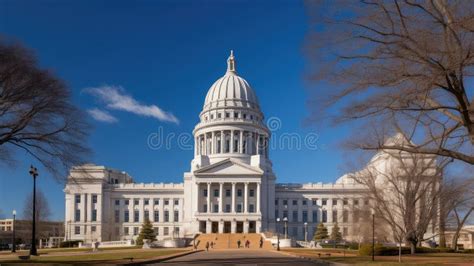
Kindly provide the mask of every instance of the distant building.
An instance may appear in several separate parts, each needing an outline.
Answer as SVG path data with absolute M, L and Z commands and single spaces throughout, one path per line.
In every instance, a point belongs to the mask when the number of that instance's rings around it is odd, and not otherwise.
M 474 249 L 474 225 L 466 225 L 461 229 L 460 234 L 458 240 L 458 247 L 465 249 Z M 453 248 L 452 241 L 455 231 L 447 231 L 445 232 L 446 236 L 446 243 L 448 247 Z
M 277 184 L 269 153 L 270 131 L 266 124 L 256 94 L 247 81 L 237 75 L 234 56 L 231 52 L 226 74 L 217 80 L 208 90 L 198 122 L 193 131 L 194 141 L 194 157 L 190 164 L 190 171 L 184 173 L 184 182 L 177 184 L 151 183 L 147 184 L 137 183 L 125 172 L 91 164 L 73 167 L 70 172 L 65 190 L 65 216 L 66 238 L 80 240 L 90 243 L 96 241 L 111 241 L 135 239 L 138 235 L 143 222 L 147 219 L 152 222 L 158 239 L 177 237 L 191 237 L 197 233 L 254 233 L 282 231 L 284 225 L 282 221 L 277 229 L 276 218 L 287 219 L 287 233 L 289 237 L 300 240 L 312 238 L 317 224 L 324 223 L 330 231 L 336 221 L 345 240 L 358 240 L 359 219 L 370 211 L 370 201 L 361 197 L 364 188 L 345 175 L 332 184 L 313 183 L 307 184 Z M 353 214 L 361 210 L 358 215 Z
M 32 226 L 31 221 L 27 220 L 16 220 L 13 226 L 13 219 L 2 219 L 0 222 L 0 243 L 11 243 L 12 237 L 12 231 L 15 226 L 15 236 L 17 243 L 27 244 L 31 244 L 31 232 Z M 64 222 L 60 221 L 42 221 L 37 223 L 37 237 L 38 241 L 41 245 L 39 246 L 47 246 L 51 239 L 51 238 L 55 238 L 60 237 L 64 238 Z M 50 244 L 56 245 L 56 242 Z

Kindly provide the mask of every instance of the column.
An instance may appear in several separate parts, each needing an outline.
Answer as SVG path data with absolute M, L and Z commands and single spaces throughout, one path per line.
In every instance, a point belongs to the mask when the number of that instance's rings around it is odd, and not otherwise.
M 256 212 L 259 213 L 260 213 L 260 192 L 261 194 L 260 189 L 260 182 L 257 182 L 256 197 Z
M 234 182 L 232 182 L 232 205 L 231 209 L 232 213 L 235 213 L 236 197 L 236 183 Z
M 198 139 L 199 138 L 195 137 L 195 143 L 194 148 L 195 156 L 199 155 L 198 154 Z
M 102 220 L 102 194 L 98 194 L 97 197 L 97 205 L 96 203 L 97 209 L 97 221 L 101 222 Z
M 243 153 L 243 142 L 244 144 L 243 136 L 243 132 L 244 131 L 240 130 L 240 134 L 239 149 L 239 153 Z
M 210 213 L 211 211 L 211 190 L 210 192 L 211 188 L 211 184 L 209 181 L 207 184 L 207 213 Z
M 220 147 L 221 145 L 220 150 L 221 148 L 220 153 L 224 153 L 225 149 L 224 150 L 225 143 L 225 139 L 224 132 L 225 131 L 221 130 L 221 134 Z
M 244 208 L 243 212 L 246 213 L 248 212 L 248 182 L 245 182 L 244 185 Z
M 80 216 L 80 221 L 85 222 L 87 218 L 86 209 L 87 211 L 86 206 L 86 199 L 87 194 L 81 194 L 81 205 L 82 205 Z
M 204 155 L 208 155 L 208 145 L 207 138 L 208 140 L 207 136 L 207 133 L 204 133 Z
M 215 152 L 215 145 L 216 147 L 215 142 L 215 134 L 214 130 L 211 134 L 211 139 L 212 137 L 211 144 L 211 154 L 214 154 Z
M 260 155 L 260 137 L 258 133 L 255 135 L 257 135 L 257 139 L 256 154 L 259 155 Z
M 234 151 L 234 130 L 231 130 L 230 143 L 230 153 L 233 153 Z
M 201 198 L 200 195 L 201 191 L 200 190 L 200 183 L 198 182 L 196 182 L 196 186 L 197 188 L 196 190 L 197 196 L 195 197 L 196 201 L 195 209 L 198 214 L 200 211 L 200 207 L 199 209 L 200 205 L 199 198 Z M 161 213 L 160 216 L 162 215 Z
M 223 211 L 223 182 L 220 182 L 219 185 L 219 212 L 222 213 Z

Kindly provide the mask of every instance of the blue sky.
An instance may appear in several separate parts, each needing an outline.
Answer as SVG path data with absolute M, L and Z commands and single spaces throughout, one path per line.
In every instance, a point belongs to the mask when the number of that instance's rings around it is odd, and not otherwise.
M 224 74 L 229 50 L 233 49 L 236 57 L 238 73 L 248 81 L 255 90 L 266 118 L 277 117 L 282 126 L 272 134 L 277 137 L 284 133 L 296 133 L 303 137 L 310 133 L 318 135 L 317 149 L 303 149 L 275 148 L 270 152 L 278 182 L 331 182 L 341 175 L 344 155 L 336 145 L 351 132 L 343 128 L 324 128 L 320 126 L 302 126 L 309 113 L 307 107 L 307 83 L 304 76 L 306 64 L 302 49 L 308 26 L 303 4 L 296 1 L 203 1 L 199 3 L 188 1 L 10 1 L 1 0 L 0 5 L 0 32 L 23 43 L 35 51 L 42 66 L 51 69 L 69 85 L 73 95 L 73 100 L 82 110 L 106 110 L 115 121 L 103 122 L 88 117 L 94 127 L 88 142 L 94 153 L 88 161 L 129 172 L 137 182 L 182 182 L 183 172 L 188 171 L 194 151 L 181 149 L 174 143 L 170 148 L 150 149 L 147 143 L 148 136 L 161 130 L 165 134 L 191 133 L 196 123 L 208 89 L 214 81 Z M 0 165 L 0 208 L 4 216 L 16 208 L 21 213 L 25 196 L 32 188 L 31 177 L 27 173 L 30 163 L 39 164 L 25 154 L 18 154 L 16 165 Z M 106 103 L 88 90 L 107 87 L 118 88 L 122 96 L 133 98 L 137 105 L 150 107 L 155 106 L 167 114 L 171 114 L 180 122 L 164 121 L 157 116 L 145 116 L 131 110 L 106 108 Z M 64 219 L 64 184 L 55 181 L 40 167 L 38 187 L 45 192 L 53 212 L 52 219 Z

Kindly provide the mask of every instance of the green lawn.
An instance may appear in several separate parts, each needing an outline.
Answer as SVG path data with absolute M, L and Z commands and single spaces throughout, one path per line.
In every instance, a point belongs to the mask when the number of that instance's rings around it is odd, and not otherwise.
M 76 249 L 60 250 L 56 253 L 51 251 L 50 253 L 41 255 L 37 257 L 33 257 L 27 261 L 23 261 L 18 258 L 18 256 L 5 258 L 3 260 L 1 255 L 0 258 L 0 264 L 9 263 L 70 263 L 114 263 L 127 262 L 131 260 L 128 258 L 133 258 L 133 260 L 149 259 L 189 251 L 189 249 L 146 249 L 146 250 L 134 248 L 134 249 L 129 248 L 127 249 L 103 249 L 98 252 L 94 252 L 84 249 Z M 28 253 L 21 253 L 17 255 L 25 255 Z M 68 250 L 70 254 L 64 254 Z
M 352 251 L 348 251 L 344 254 L 341 250 L 325 249 L 312 250 L 299 248 L 300 249 L 283 249 L 283 251 L 289 253 L 314 259 L 358 265 L 434 265 L 461 264 L 474 265 L 474 254 L 444 253 L 429 253 L 410 255 L 402 255 L 402 264 L 398 264 L 398 256 L 376 256 L 375 261 L 371 262 L 371 256 L 358 256 L 356 252 Z M 330 256 L 326 255 L 328 253 L 332 254 Z

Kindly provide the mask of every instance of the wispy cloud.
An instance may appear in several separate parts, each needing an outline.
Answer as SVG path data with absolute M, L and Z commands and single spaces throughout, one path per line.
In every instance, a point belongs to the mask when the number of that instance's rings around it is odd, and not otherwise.
M 101 110 L 97 108 L 93 108 L 86 111 L 95 119 L 95 120 L 108 123 L 113 123 L 118 122 L 118 119 L 113 116 L 106 111 Z
M 107 108 L 114 110 L 120 110 L 129 112 L 138 115 L 155 118 L 161 121 L 170 122 L 174 123 L 179 124 L 179 120 L 171 113 L 163 110 L 159 107 L 155 105 L 145 105 L 140 103 L 131 96 L 126 94 L 124 89 L 119 86 L 104 86 L 100 87 L 88 88 L 84 91 L 96 97 L 105 103 Z

